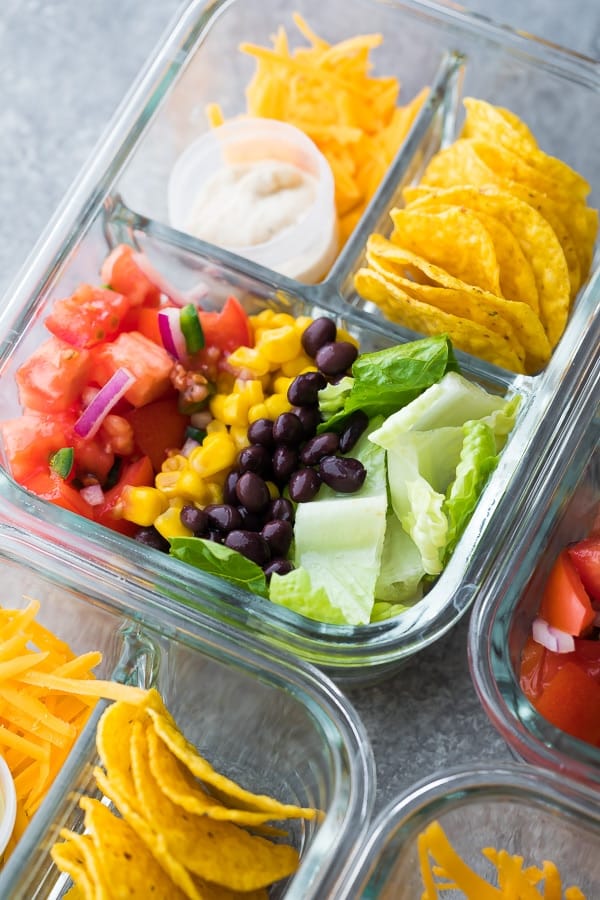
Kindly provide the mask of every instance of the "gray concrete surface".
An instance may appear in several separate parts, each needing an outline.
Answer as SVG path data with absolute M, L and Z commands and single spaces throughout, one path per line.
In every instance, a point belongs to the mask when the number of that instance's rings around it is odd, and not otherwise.
M 176 0 L 2 0 L 0 14 L 0 291 L 4 291 L 103 131 L 123 95 L 180 3 Z M 426 651 L 384 685 L 352 690 L 348 694 L 366 723 L 374 749 L 378 770 L 378 808 L 418 778 L 452 764 L 473 760 L 508 760 L 509 754 L 481 709 L 469 677 L 466 656 L 466 619 L 443 641 Z M 574 0 L 568 6 L 555 0 L 471 0 L 470 9 L 596 57 L 600 56 L 600 19 L 596 0 Z

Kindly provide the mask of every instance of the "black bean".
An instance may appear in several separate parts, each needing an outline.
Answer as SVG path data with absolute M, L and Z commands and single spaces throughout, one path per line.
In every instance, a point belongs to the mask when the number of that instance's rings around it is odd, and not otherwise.
M 232 470 L 226 476 L 223 489 L 223 498 L 225 503 L 237 506 L 238 500 L 235 488 L 241 474 L 237 470 Z
M 282 444 L 275 448 L 272 458 L 272 469 L 275 480 L 279 483 L 286 483 L 292 473 L 297 468 L 298 458 L 297 451 L 291 447 Z
M 273 436 L 277 444 L 284 444 L 292 446 L 296 446 L 304 439 L 304 428 L 299 418 L 294 413 L 286 412 L 281 414 L 273 421 Z
M 307 372 L 299 375 L 292 381 L 288 389 L 287 398 L 292 405 L 303 406 L 318 404 L 318 392 L 326 386 L 327 382 L 324 376 L 321 372 Z
M 247 508 L 249 512 L 258 513 L 262 512 L 268 505 L 271 499 L 268 487 L 262 477 L 253 472 L 245 472 L 240 477 L 236 485 L 236 492 L 239 502 Z
M 314 358 L 321 347 L 327 343 L 334 342 L 336 338 L 337 330 L 335 322 L 331 319 L 327 317 L 317 317 L 303 332 L 301 340 L 302 346 L 308 356 Z
M 294 569 L 294 565 L 290 560 L 282 558 L 272 559 L 269 564 L 264 567 L 264 572 L 268 579 L 272 574 L 285 575 Z
M 203 510 L 208 520 L 209 528 L 218 530 L 225 533 L 241 527 L 242 522 L 240 514 L 237 508 L 230 504 L 211 504 L 206 506 Z
M 217 529 L 210 529 L 207 534 L 205 538 L 213 542 L 221 544 L 224 543 L 225 534 Z
M 258 533 L 244 530 L 237 530 L 229 533 L 224 542 L 226 546 L 237 551 L 260 566 L 267 564 L 271 556 L 268 544 L 264 538 Z
M 323 457 L 335 454 L 337 452 L 339 444 L 339 439 L 337 434 L 333 432 L 323 432 L 307 441 L 303 447 L 300 454 L 300 460 L 303 465 L 308 466 L 316 465 Z
M 358 350 L 352 343 L 344 341 L 324 344 L 319 350 L 315 358 L 315 361 L 319 369 L 326 375 L 339 375 L 348 371 L 358 356 Z
M 142 527 L 135 533 L 135 540 L 144 545 L 163 552 L 169 552 L 170 546 L 169 541 L 162 536 L 152 525 L 148 527 Z
M 262 528 L 265 521 L 271 518 L 268 512 L 269 506 L 266 513 L 262 514 L 248 511 L 245 506 L 239 506 L 238 510 L 240 514 L 242 524 L 241 526 L 242 530 L 253 531 L 260 531 Z
M 321 416 L 318 405 L 306 406 L 295 407 L 291 410 L 300 420 L 303 426 L 304 432 L 304 438 L 312 437 L 316 432 L 317 428 L 321 421 Z
M 296 470 L 289 479 L 288 488 L 291 499 L 295 502 L 307 502 L 313 499 L 319 490 L 321 482 L 319 475 L 315 469 L 307 467 Z
M 319 474 L 323 482 L 336 491 L 346 493 L 353 493 L 361 487 L 366 477 L 366 470 L 359 460 L 349 457 L 326 456 L 319 463 Z
M 361 410 L 355 410 L 348 418 L 339 436 L 339 449 L 341 453 L 348 453 L 356 443 L 368 425 L 369 419 L 368 415 Z
M 291 544 L 293 537 L 293 528 L 289 521 L 278 519 L 267 521 L 261 531 L 261 534 L 269 545 L 272 556 L 286 556 Z
M 192 505 L 184 505 L 181 510 L 180 515 L 180 520 L 183 525 L 190 530 L 197 536 L 203 536 L 207 529 L 209 524 L 207 515 L 203 510 L 199 509 Z
M 295 516 L 294 515 L 294 508 L 291 502 L 285 498 L 279 497 L 271 501 L 265 513 L 267 520 L 274 519 L 279 519 L 287 521 L 293 524 Z
M 247 434 L 251 443 L 255 444 L 259 444 L 268 448 L 272 447 L 274 443 L 273 436 L 273 424 L 272 420 L 265 418 L 261 418 L 250 424 Z
M 260 444 L 253 444 L 241 450 L 238 456 L 238 466 L 241 474 L 247 471 L 255 472 L 264 477 L 269 477 L 271 473 L 271 453 L 266 447 Z

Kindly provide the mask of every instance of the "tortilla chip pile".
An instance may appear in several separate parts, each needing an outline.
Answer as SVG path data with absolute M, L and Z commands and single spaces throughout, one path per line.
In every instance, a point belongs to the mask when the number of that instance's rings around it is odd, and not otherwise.
M 75 885 L 69 896 L 100 900 L 116 897 L 193 898 L 197 900 L 267 900 L 267 886 L 292 874 L 298 866 L 298 853 L 291 845 L 273 842 L 255 832 L 271 835 L 283 833 L 266 822 L 294 818 L 314 819 L 317 811 L 284 804 L 269 797 L 251 793 L 214 770 L 179 731 L 156 691 L 151 689 L 139 705 L 117 701 L 104 712 L 97 730 L 97 747 L 103 768 L 93 770 L 97 785 L 119 813 L 113 812 L 99 800 L 86 796 L 79 800 L 85 815 L 85 834 L 62 830 L 64 842 L 53 845 L 52 856 L 59 868 L 70 875 Z
M 591 186 L 565 163 L 541 151 L 530 131 L 513 113 L 479 100 L 466 98 L 467 115 L 461 138 L 433 156 L 418 186 L 404 189 L 405 208 L 390 211 L 394 227 L 390 240 L 373 234 L 367 243 L 367 266 L 356 272 L 355 287 L 363 297 L 378 305 L 390 319 L 424 334 L 447 333 L 457 348 L 518 373 L 534 374 L 546 364 L 566 325 L 571 305 L 590 268 L 598 225 L 598 212 L 585 204 Z
M 46 795 L 100 696 L 116 696 L 121 691 L 134 698 L 136 689 L 96 680 L 91 670 L 101 662 L 102 653 L 89 652 L 77 657 L 66 644 L 35 620 L 41 605 L 32 599 L 24 609 L 0 609 L 0 753 L 4 756 L 14 780 L 17 798 L 17 812 L 14 830 L 3 859 L 8 857 Z
M 481 876 L 465 862 L 452 846 L 439 822 L 434 820 L 419 836 L 418 843 L 420 868 L 424 889 L 421 900 L 437 900 L 448 895 L 448 891 L 458 891 L 468 900 L 513 900 L 518 897 L 530 900 L 563 900 L 586 900 L 584 893 L 576 886 L 563 888 L 561 876 L 555 864 L 547 860 L 543 862 L 542 867 L 532 866 L 524 868 L 524 858 L 519 855 L 513 855 L 504 850 L 497 850 L 490 847 L 482 850 L 483 855 L 491 862 L 496 870 L 497 888 Z
M 287 34 L 283 28 L 279 29 L 271 48 L 242 43 L 240 49 L 256 58 L 257 64 L 254 76 L 247 89 L 247 114 L 281 120 L 297 127 L 313 140 L 330 164 L 334 176 L 340 237 L 342 243 L 347 239 L 374 193 L 408 132 L 427 94 L 425 88 L 406 106 L 397 106 L 400 84 L 395 77 L 371 77 L 370 51 L 382 44 L 381 34 L 362 35 L 331 45 L 314 33 L 299 15 L 295 14 L 293 20 L 310 45 L 290 51 Z M 217 107 L 212 107 L 212 124 L 222 124 L 222 118 Z

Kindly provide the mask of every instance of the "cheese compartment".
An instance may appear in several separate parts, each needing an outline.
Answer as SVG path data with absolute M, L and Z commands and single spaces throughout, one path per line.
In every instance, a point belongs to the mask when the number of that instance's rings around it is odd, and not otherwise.
M 73 554 L 60 560 L 41 534 L 27 533 L 3 521 L 0 526 L 2 536 L 1 563 L 6 608 L 24 609 L 32 596 L 40 602 L 38 621 L 78 654 L 101 651 L 103 659 L 95 675 L 136 686 L 157 688 L 180 729 L 217 770 L 252 791 L 278 797 L 281 801 L 321 809 L 323 814 L 312 820 L 289 821 L 289 840 L 299 851 L 303 862 L 295 875 L 276 887 L 273 897 L 320 897 L 328 894 L 353 848 L 365 830 L 374 799 L 373 761 L 368 739 L 352 707 L 324 677 L 280 653 L 276 655 L 256 641 L 181 608 L 153 591 L 151 584 L 128 586 L 111 572 Z M 81 830 L 83 822 L 77 799 L 83 794 L 98 796 L 91 770 L 98 759 L 95 746 L 96 726 L 107 702 L 99 702 L 0 873 L 0 891 L 3 897 L 59 897 L 69 884 L 48 855 L 62 827 Z

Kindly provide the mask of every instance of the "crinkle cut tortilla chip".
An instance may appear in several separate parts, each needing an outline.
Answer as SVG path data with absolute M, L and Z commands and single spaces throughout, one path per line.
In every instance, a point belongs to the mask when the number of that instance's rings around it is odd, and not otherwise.
M 354 282 L 356 289 L 361 296 L 379 306 L 388 318 L 416 332 L 427 335 L 447 334 L 456 348 L 496 365 L 522 374 L 524 370 L 523 364 L 510 345 L 488 329 L 476 323 L 444 312 L 414 298 L 369 269 L 363 268 L 357 272 Z

